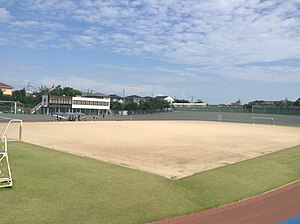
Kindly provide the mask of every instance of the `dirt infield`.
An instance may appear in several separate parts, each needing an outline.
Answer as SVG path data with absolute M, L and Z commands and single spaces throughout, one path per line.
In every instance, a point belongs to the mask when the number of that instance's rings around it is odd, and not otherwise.
M 255 157 L 300 144 L 300 128 L 265 125 L 257 125 L 219 122 L 189 121 L 107 121 L 103 122 L 100 121 L 96 122 L 54 122 L 32 123 L 24 123 L 23 128 L 23 141 L 75 154 L 94 158 L 100 160 L 160 175 L 169 178 L 176 179 L 191 175 L 200 172 Z
M 239 202 L 223 206 L 198 213 L 184 216 L 162 221 L 151 223 L 154 224 L 241 224 L 239 223 L 248 224 L 260 223 L 267 224 L 273 224 L 281 222 L 300 214 L 300 181 L 297 182 L 264 194 Z

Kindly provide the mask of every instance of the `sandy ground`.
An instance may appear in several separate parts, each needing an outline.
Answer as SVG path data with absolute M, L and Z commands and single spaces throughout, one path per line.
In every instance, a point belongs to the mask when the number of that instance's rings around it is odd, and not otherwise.
M 191 121 L 99 121 L 95 122 L 58 122 L 24 123 L 23 128 L 23 141 L 83 156 L 91 157 L 100 160 L 160 175 L 169 178 L 176 179 L 218 167 L 259 156 L 293 146 L 300 145 L 300 128 L 269 125 L 259 125 L 219 122 Z

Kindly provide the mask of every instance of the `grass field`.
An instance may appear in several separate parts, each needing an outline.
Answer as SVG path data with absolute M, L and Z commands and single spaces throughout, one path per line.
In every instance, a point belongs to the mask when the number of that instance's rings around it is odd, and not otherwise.
M 194 212 L 235 201 L 267 191 L 298 179 L 300 179 L 300 146 L 284 150 L 268 155 L 201 173 L 177 180 L 171 180 L 158 176 L 98 161 L 48 149 L 20 142 L 9 143 L 9 151 L 14 180 L 14 187 L 10 189 L 0 189 L 1 202 L 0 207 L 0 223 L 132 223 L 143 223 Z

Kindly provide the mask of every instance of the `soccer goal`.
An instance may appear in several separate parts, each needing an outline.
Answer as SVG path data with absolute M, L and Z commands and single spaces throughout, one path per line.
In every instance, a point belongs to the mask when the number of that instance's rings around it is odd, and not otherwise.
M 12 176 L 9 162 L 8 158 L 7 147 L 7 139 L 6 135 L 3 135 L 1 138 L 0 157 L 0 188 L 7 187 L 11 187 L 13 183 L 12 180 Z
M 268 117 L 252 117 L 252 123 L 255 124 L 274 124 L 274 118 Z
M 0 136 L 4 136 L 4 134 L 7 138 L 7 141 L 20 141 L 22 138 L 22 131 L 23 121 L 19 119 L 16 119 L 4 117 L 0 117 Z
M 17 108 L 18 104 L 16 101 L 8 101 L 0 100 L 0 112 L 3 113 L 16 114 L 17 112 L 18 106 Z
M 22 124 L 23 124 L 22 120 L 18 119 L 13 119 L 4 117 L 0 117 L 0 128 L 2 135 L 1 133 L 0 146 L 0 188 L 5 187 L 11 187 L 13 184 L 12 176 L 8 157 L 8 146 L 7 142 L 10 141 L 20 141 L 22 137 Z

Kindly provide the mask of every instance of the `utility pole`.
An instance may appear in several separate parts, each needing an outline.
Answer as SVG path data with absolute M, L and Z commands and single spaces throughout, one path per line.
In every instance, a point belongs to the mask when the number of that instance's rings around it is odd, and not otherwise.
M 26 91 L 30 92 L 31 86 L 29 81 L 25 89 Z

